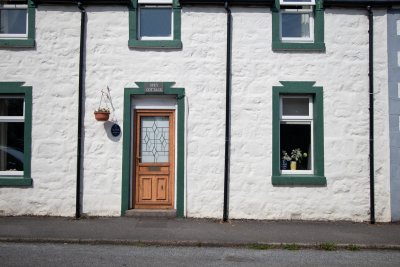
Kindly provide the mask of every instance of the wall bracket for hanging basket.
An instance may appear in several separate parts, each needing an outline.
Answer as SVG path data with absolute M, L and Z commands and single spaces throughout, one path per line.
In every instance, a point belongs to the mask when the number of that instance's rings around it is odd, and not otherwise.
M 98 121 L 108 121 L 110 113 L 111 112 L 106 112 L 96 111 L 94 112 L 95 118 Z

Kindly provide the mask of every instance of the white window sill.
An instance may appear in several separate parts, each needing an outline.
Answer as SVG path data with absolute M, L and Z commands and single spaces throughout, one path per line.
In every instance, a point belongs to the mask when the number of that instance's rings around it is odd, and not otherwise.
M 23 171 L 0 171 L 0 177 L 3 176 L 15 176 L 16 178 L 19 177 L 23 176 Z
M 281 174 L 286 175 L 297 175 L 308 174 L 306 175 L 314 174 L 313 170 L 281 170 Z

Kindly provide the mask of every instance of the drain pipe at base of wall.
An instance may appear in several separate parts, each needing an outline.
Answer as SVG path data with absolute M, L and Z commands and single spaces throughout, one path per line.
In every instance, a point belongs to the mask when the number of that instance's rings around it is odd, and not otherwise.
M 78 7 L 81 13 L 81 21 L 80 44 L 79 71 L 79 84 L 78 119 L 78 135 L 77 140 L 78 138 L 77 151 L 77 170 L 76 193 L 76 211 L 75 216 L 78 220 L 81 216 L 81 200 L 82 194 L 81 190 L 82 174 L 82 139 L 83 115 L 82 111 L 83 107 L 83 101 L 84 79 L 84 61 L 85 41 L 86 19 L 86 12 L 81 3 L 82 2 L 78 2 Z
M 373 33 L 374 35 L 373 28 L 373 14 L 371 6 L 367 6 L 368 14 L 369 27 L 368 31 L 369 39 L 369 127 L 369 148 L 370 170 L 370 223 L 373 224 L 375 223 L 375 207 L 374 190 L 375 192 L 374 183 L 374 95 L 373 97 L 374 92 L 373 57 Z
M 232 20 L 231 11 L 229 7 L 229 0 L 225 0 L 225 7 L 227 14 L 227 47 L 226 70 L 226 110 L 225 145 L 225 155 L 224 178 L 224 192 L 223 215 L 223 220 L 225 223 L 228 219 L 229 214 L 229 195 L 230 161 L 230 154 L 231 132 L 231 50 L 232 28 L 231 24 Z

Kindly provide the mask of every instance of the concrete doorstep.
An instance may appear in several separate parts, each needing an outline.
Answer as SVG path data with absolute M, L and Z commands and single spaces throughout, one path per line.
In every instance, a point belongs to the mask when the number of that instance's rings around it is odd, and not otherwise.
M 176 210 L 160 210 L 132 209 L 133 210 L 128 210 L 125 212 L 125 216 L 129 217 L 144 218 L 176 218 Z

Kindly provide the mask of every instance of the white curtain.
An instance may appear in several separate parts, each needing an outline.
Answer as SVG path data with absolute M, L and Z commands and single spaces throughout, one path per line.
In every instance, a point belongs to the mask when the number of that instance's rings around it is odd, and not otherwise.
M 7 166 L 7 155 L 6 151 L 7 145 L 7 130 L 8 126 L 7 123 L 1 123 L 1 120 L 0 123 L 0 167 L 0 171 L 5 171 Z M 8 105 L 4 105 L 0 106 L 0 114 L 6 114 L 7 106 Z
M 310 14 L 302 14 L 301 19 L 301 33 L 302 37 L 310 37 Z

